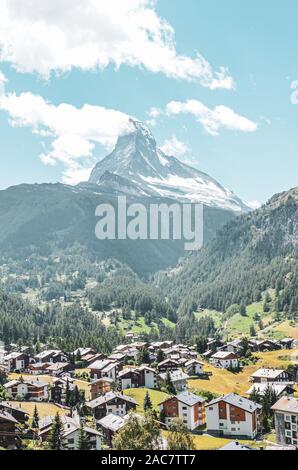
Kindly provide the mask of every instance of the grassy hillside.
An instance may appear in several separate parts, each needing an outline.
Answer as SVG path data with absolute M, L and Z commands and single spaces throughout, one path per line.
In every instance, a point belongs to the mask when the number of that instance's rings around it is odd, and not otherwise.
M 259 359 L 256 364 L 244 367 L 242 371 L 238 373 L 233 373 L 229 371 L 216 368 L 209 364 L 205 368 L 206 371 L 212 373 L 208 380 L 197 379 L 189 380 L 188 385 L 192 389 L 198 393 L 205 390 L 220 395 L 234 392 L 243 395 L 250 387 L 249 376 L 260 367 L 265 367 L 286 368 L 290 365 L 298 361 L 298 347 L 294 350 L 289 351 L 283 350 L 261 353 L 255 353 L 253 356 Z
M 144 400 L 147 390 L 148 389 L 143 388 L 140 388 L 136 389 L 128 389 L 124 391 L 125 394 L 135 399 L 138 403 L 137 412 L 142 413 L 144 412 L 143 406 Z M 169 395 L 163 392 L 156 390 L 150 390 L 152 389 L 148 390 L 152 403 L 154 409 L 158 412 L 159 412 L 159 403 L 166 399 Z
M 28 413 L 29 413 L 30 417 L 31 418 L 32 418 L 34 413 L 35 405 L 37 406 L 38 413 L 40 418 L 42 418 L 48 416 L 55 416 L 57 412 L 61 415 L 67 414 L 67 410 L 65 410 L 59 407 L 52 403 L 40 403 L 21 401 L 11 401 L 10 403 L 14 406 L 15 406 Z

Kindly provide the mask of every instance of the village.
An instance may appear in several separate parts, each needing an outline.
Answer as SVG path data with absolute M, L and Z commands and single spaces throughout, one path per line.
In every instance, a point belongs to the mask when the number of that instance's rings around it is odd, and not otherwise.
M 162 435 L 161 449 L 167 449 L 167 436 L 173 422 L 178 422 L 193 437 L 197 450 L 247 450 L 298 449 L 297 429 L 298 423 L 297 365 L 298 357 L 297 341 L 292 338 L 285 338 L 281 340 L 246 338 L 225 342 L 209 337 L 205 352 L 198 352 L 195 346 L 184 344 L 176 344 L 172 341 L 146 342 L 129 332 L 125 337 L 126 343 L 116 347 L 109 356 L 86 346 L 78 348 L 70 353 L 45 347 L 38 353 L 32 354 L 26 346 L 9 345 L 9 350 L 0 349 L 0 448 L 7 449 L 42 448 L 46 446 L 54 427 L 59 424 L 64 445 L 67 450 L 80 450 L 83 438 L 86 448 L 96 450 L 113 449 L 115 436 L 124 429 L 132 418 L 142 421 L 146 410 L 151 410 Z

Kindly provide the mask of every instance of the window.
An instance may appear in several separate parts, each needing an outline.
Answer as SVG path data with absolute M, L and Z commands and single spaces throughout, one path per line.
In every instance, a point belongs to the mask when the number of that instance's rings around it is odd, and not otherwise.
M 208 407 L 209 411 L 213 411 L 213 407 L 209 407 L 209 409 Z
M 291 419 L 289 415 L 285 415 L 285 421 L 291 421 Z
M 75 439 L 71 438 L 69 439 L 68 440 L 69 445 L 70 444 L 74 444 L 74 440 Z

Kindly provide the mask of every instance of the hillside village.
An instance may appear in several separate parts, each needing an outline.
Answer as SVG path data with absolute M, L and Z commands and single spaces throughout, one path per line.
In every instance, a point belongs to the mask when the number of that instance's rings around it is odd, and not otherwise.
M 174 429 L 188 436 L 196 449 L 240 449 L 290 449 L 298 448 L 297 430 L 298 420 L 298 396 L 297 392 L 298 374 L 298 342 L 291 337 L 280 340 L 247 338 L 224 342 L 212 337 L 208 339 L 205 351 L 198 352 L 195 346 L 168 341 L 148 342 L 134 339 L 134 335 L 128 335 L 125 344 L 120 344 L 108 355 L 87 346 L 78 348 L 70 353 L 45 348 L 34 354 L 29 347 L 10 344 L 8 350 L 0 349 L 0 447 L 7 449 L 46 448 L 57 445 L 57 433 L 64 448 L 71 450 L 85 448 L 97 450 L 118 448 L 121 435 L 136 420 L 142 424 L 150 415 L 156 425 L 157 432 L 160 437 L 156 448 L 167 449 Z

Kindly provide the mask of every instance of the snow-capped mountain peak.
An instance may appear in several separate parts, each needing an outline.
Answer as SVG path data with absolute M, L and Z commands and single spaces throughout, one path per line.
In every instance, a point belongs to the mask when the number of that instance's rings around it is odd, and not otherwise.
M 130 184 L 125 184 L 126 188 L 131 185 L 139 190 L 141 195 L 169 198 L 182 202 L 201 202 L 208 206 L 231 210 L 235 212 L 248 211 L 248 207 L 232 192 L 220 185 L 216 180 L 204 173 L 183 163 L 174 157 L 166 155 L 157 146 L 153 134 L 142 122 L 131 119 L 131 131 L 119 137 L 112 153 L 96 164 L 90 176 L 89 183 L 102 185 L 102 176 L 107 172 L 126 179 Z

